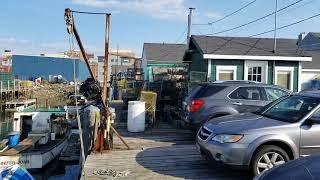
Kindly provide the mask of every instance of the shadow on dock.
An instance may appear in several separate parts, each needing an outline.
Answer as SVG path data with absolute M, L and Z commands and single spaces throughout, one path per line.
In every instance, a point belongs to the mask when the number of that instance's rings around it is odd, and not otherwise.
M 136 162 L 141 166 L 146 169 L 154 173 L 162 175 L 163 177 L 167 177 L 189 179 L 251 179 L 247 176 L 248 172 L 244 171 L 231 169 L 220 164 L 210 161 L 205 158 L 201 156 L 194 145 L 176 145 L 178 146 L 165 147 L 161 147 L 149 148 L 143 151 L 138 153 L 135 158 Z

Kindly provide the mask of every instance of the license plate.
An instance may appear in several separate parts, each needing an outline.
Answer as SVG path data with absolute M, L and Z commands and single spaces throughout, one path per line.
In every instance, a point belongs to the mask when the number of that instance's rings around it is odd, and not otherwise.
M 196 145 L 196 148 L 199 153 L 201 153 L 200 147 L 197 143 Z

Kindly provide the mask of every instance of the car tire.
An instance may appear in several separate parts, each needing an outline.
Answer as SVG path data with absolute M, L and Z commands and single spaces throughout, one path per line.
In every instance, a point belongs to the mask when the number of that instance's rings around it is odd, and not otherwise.
M 265 170 L 271 169 L 273 167 L 283 164 L 288 161 L 290 160 L 290 159 L 287 153 L 281 148 L 277 146 L 271 145 L 264 145 L 263 147 L 262 145 L 254 155 L 252 159 L 251 168 L 253 175 L 256 176 L 260 174 Z

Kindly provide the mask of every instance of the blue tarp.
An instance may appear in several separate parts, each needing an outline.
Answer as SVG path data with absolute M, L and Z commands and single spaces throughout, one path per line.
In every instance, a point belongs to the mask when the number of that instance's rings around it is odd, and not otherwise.
M 1 172 L 1 179 L 18 180 L 34 180 L 34 179 L 30 173 L 24 168 L 18 165 L 13 165 L 15 166 L 11 166 L 5 169 Z

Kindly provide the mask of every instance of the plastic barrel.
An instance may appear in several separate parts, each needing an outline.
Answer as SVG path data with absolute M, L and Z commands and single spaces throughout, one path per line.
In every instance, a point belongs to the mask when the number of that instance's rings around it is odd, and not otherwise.
M 18 132 L 12 132 L 8 134 L 8 145 L 11 149 L 12 148 L 19 144 L 20 133 Z
M 127 127 L 129 132 L 143 132 L 145 129 L 145 102 L 139 101 L 129 101 L 128 104 L 128 116 Z

